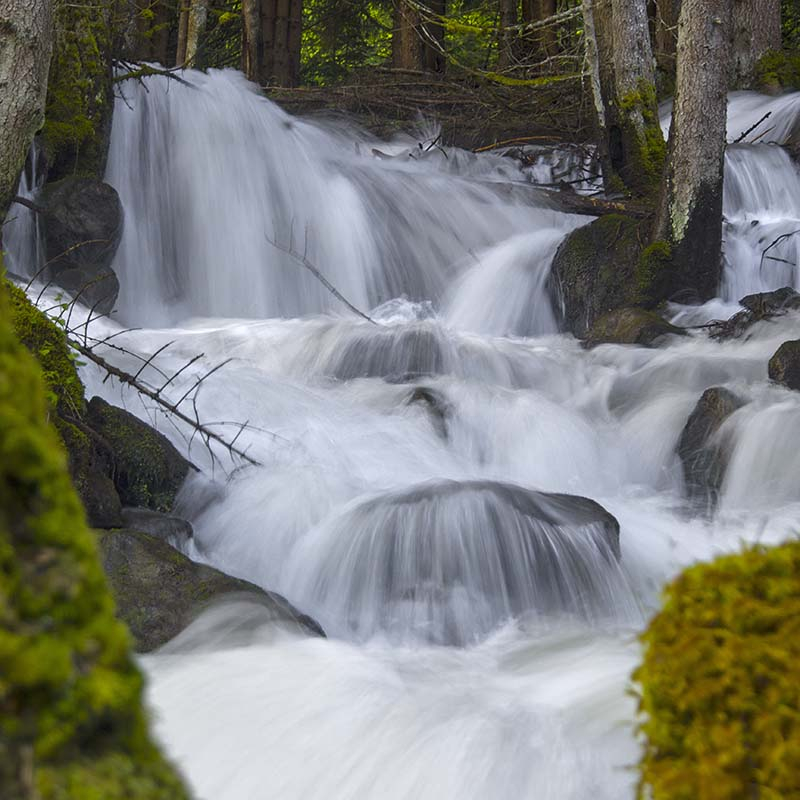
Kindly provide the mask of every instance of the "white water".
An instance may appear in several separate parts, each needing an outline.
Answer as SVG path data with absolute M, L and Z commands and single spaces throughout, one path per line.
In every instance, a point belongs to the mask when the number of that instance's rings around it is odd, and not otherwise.
M 203 371 L 229 357 L 235 359 L 205 382 L 197 402 L 203 420 L 251 422 L 236 442 L 264 465 L 225 476 L 196 442 L 191 447 L 151 408 L 84 368 L 88 388 L 154 421 L 207 472 L 184 489 L 181 504 L 195 526 L 195 557 L 281 593 L 321 622 L 332 637 L 323 641 L 280 630 L 237 605 L 204 615 L 162 652 L 145 658 L 157 734 L 203 800 L 374 798 L 601 800 L 633 797 L 637 751 L 628 678 L 638 659 L 636 635 L 657 603 L 661 585 L 682 566 L 757 539 L 775 542 L 795 532 L 800 514 L 800 396 L 766 383 L 766 361 L 783 340 L 800 337 L 800 314 L 759 325 L 748 340 L 719 344 L 700 333 L 659 350 L 606 346 L 588 352 L 558 330 L 545 287 L 550 259 L 564 233 L 587 220 L 547 211 L 527 184 L 532 175 L 497 157 L 434 151 L 423 161 L 404 157 L 414 143 L 376 144 L 360 132 L 296 122 L 250 91 L 238 75 L 191 75 L 198 89 L 150 80 L 150 94 L 131 88 L 130 105 L 117 108 L 108 176 L 126 205 L 125 238 L 115 266 L 122 282 L 119 322 L 94 322 L 97 335 L 128 325 L 163 325 L 123 334 L 114 340 L 146 356 L 172 341 L 156 362 L 169 375 L 199 352 L 205 355 L 170 386 L 177 399 Z M 719 309 L 736 309 L 737 292 L 797 283 L 796 270 L 777 277 L 756 268 L 750 222 L 792 225 L 798 195 L 781 150 L 766 146 L 730 152 L 726 196 L 728 266 Z M 686 501 L 675 446 L 684 423 L 704 388 L 724 384 L 747 402 L 720 430 L 732 453 L 715 516 L 697 517 Z M 579 494 L 603 504 L 620 522 L 620 563 L 609 551 L 597 523 L 562 511 L 547 525 L 531 522 L 526 490 Z M 307 227 L 309 257 L 349 300 L 370 313 L 378 326 L 352 315 L 302 267 L 267 243 L 267 236 L 302 250 Z M 758 103 L 771 102 L 782 114 L 797 104 L 794 97 L 768 101 L 748 95 L 731 103 L 731 127 L 739 132 L 764 113 Z M 250 633 L 219 635 L 247 617 Z M 400 159 L 374 159 L 373 146 Z M 144 374 L 155 386 L 164 380 L 152 370 Z

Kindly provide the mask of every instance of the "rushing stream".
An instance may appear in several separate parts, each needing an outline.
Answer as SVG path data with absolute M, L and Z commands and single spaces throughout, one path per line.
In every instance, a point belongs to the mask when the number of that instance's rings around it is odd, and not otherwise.
M 559 180 L 557 159 L 524 169 L 508 158 L 417 146 L 417 136 L 382 144 L 340 121 L 323 124 L 295 120 L 253 92 L 236 72 L 186 73 L 194 88 L 156 78 L 130 87 L 116 109 L 107 178 L 120 192 L 127 218 L 115 266 L 122 286 L 116 319 L 93 322 L 97 336 L 136 326 L 115 341 L 146 356 L 172 341 L 156 362 L 167 375 L 204 353 L 172 386 L 176 398 L 215 363 L 234 359 L 204 383 L 196 401 L 202 420 L 250 423 L 236 442 L 264 466 L 235 469 L 223 458 L 221 467 L 133 394 L 123 393 L 86 366 L 87 389 L 152 420 L 207 471 L 184 488 L 180 508 L 196 529 L 193 557 L 283 594 L 324 626 L 328 640 L 279 628 L 238 604 L 203 615 L 163 651 L 143 658 L 158 735 L 202 800 L 299 799 L 617 800 L 633 796 L 637 755 L 630 676 L 638 658 L 637 635 L 657 605 L 662 583 L 684 565 L 754 540 L 777 541 L 795 532 L 800 510 L 800 395 L 767 383 L 767 360 L 782 341 L 800 337 L 800 314 L 760 324 L 746 341 L 714 342 L 702 331 L 657 350 L 607 345 L 588 351 L 559 330 L 546 285 L 553 253 L 568 231 L 590 220 L 556 212 L 532 183 Z M 728 149 L 725 196 L 725 272 L 719 298 L 699 309 L 674 308 L 676 318 L 696 322 L 730 315 L 746 293 L 800 283 L 800 236 L 786 238 L 762 264 L 761 252 L 781 234 L 800 229 L 800 173 L 783 148 L 761 142 Z M 725 385 L 747 402 L 718 431 L 730 448 L 730 464 L 712 517 L 691 509 L 675 448 L 684 424 L 702 391 Z M 772 98 L 737 93 L 728 107 L 731 139 L 772 109 L 766 140 L 783 142 L 794 128 L 800 95 Z M 619 520 L 619 562 L 610 525 L 593 504 L 560 506 L 539 491 L 591 497 Z M 358 317 L 328 292 L 296 256 L 304 257 L 374 322 Z M 33 257 L 23 213 L 9 247 L 16 262 Z

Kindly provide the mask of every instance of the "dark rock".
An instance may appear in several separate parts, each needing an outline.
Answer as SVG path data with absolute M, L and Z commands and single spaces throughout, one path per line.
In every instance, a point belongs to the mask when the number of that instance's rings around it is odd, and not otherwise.
M 281 596 L 266 592 L 248 582 L 230 577 L 208 566 L 197 564 L 162 540 L 139 531 L 121 529 L 99 532 L 99 545 L 103 566 L 114 594 L 118 616 L 130 627 L 138 652 L 148 652 L 164 644 L 178 634 L 210 603 L 226 597 L 246 595 L 270 607 L 275 619 L 301 628 L 314 635 L 324 635 L 318 624 L 296 610 Z
M 791 340 L 783 343 L 769 360 L 768 373 L 770 379 L 787 387 L 794 390 L 800 390 L 800 340 Z
M 785 314 L 792 310 L 800 309 L 800 295 L 788 286 L 771 292 L 757 293 L 746 296 L 739 301 L 745 309 L 738 312 L 727 320 L 714 323 L 711 329 L 712 338 L 723 340 L 738 338 L 744 335 L 755 323 Z
M 562 310 L 564 327 L 578 337 L 583 337 L 598 318 L 615 309 L 638 304 L 641 297 L 636 285 L 635 267 L 641 252 L 638 223 L 622 215 L 606 215 L 569 234 L 559 248 L 553 260 L 551 276 L 551 290 L 555 296 L 555 307 Z
M 193 529 L 191 523 L 181 518 L 145 508 L 127 507 L 121 511 L 122 523 L 121 527 L 141 531 L 181 549 L 186 546 L 193 537 Z
M 44 194 L 44 229 L 46 253 L 49 264 L 49 276 L 52 280 L 86 305 L 93 306 L 102 313 L 107 313 L 113 308 L 119 289 L 119 283 L 111 267 L 122 233 L 123 223 L 123 208 L 116 190 L 106 183 L 90 178 L 67 178 L 47 187 Z
M 92 527 L 101 528 L 117 527 L 123 524 L 122 513 L 122 504 L 112 478 L 114 457 L 107 443 L 90 428 L 77 419 L 63 415 L 56 418 L 55 424 L 66 447 L 70 475 L 86 512 L 88 522 Z
M 88 403 L 86 421 L 108 444 L 114 458 L 114 482 L 123 505 L 149 508 L 156 511 L 168 512 L 172 509 L 176 495 L 192 466 L 164 436 L 125 410 L 110 405 L 97 396 Z
M 667 335 L 686 335 L 686 331 L 669 323 L 654 312 L 639 308 L 622 308 L 608 313 L 597 320 L 587 334 L 584 345 L 589 348 L 605 343 L 626 344 L 633 344 L 649 347 L 657 345 Z
M 678 442 L 677 452 L 682 464 L 687 494 L 691 501 L 710 510 L 716 505 L 728 460 L 728 453 L 720 443 L 713 441 L 714 435 L 729 416 L 745 403 L 727 389 L 716 387 L 705 391 L 689 417 Z
M 442 392 L 428 387 L 418 386 L 413 389 L 407 399 L 406 404 L 411 405 L 416 404 L 424 406 L 428 411 L 433 425 L 439 435 L 444 439 L 448 439 L 447 420 L 451 412 L 451 406 Z

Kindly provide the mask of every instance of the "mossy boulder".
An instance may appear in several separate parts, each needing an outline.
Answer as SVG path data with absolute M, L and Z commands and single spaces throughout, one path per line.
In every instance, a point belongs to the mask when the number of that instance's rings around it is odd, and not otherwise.
M 111 266 L 122 235 L 123 223 L 123 209 L 119 196 L 113 187 L 94 178 L 78 178 L 70 177 L 46 186 L 43 197 L 45 246 L 48 263 L 48 278 L 57 285 L 67 290 L 72 297 L 100 313 L 107 313 L 112 310 L 119 292 L 119 282 Z
M 613 310 L 642 304 L 643 294 L 637 279 L 637 267 L 646 237 L 639 222 L 623 215 L 608 214 L 569 234 L 559 248 L 553 261 L 550 283 L 555 307 L 561 310 L 564 328 L 582 338 L 599 318 Z
M 769 360 L 768 373 L 770 379 L 793 390 L 800 390 L 800 340 L 792 340 L 783 343 Z
M 121 529 L 98 532 L 102 562 L 116 600 L 118 614 L 132 632 L 138 652 L 148 652 L 164 644 L 180 632 L 211 602 L 243 594 L 269 607 L 276 620 L 318 635 L 325 635 L 314 621 L 298 612 L 280 596 L 268 593 L 248 582 L 230 577 L 212 568 L 192 561 L 164 540 L 140 531 Z
M 150 739 L 142 698 L 142 678 L 131 656 L 128 630 L 114 617 L 114 604 L 97 556 L 96 541 L 86 526 L 81 506 L 69 479 L 64 451 L 51 424 L 52 406 L 36 362 L 12 334 L 8 293 L 0 290 L 0 797 L 9 798 L 112 800 L 179 800 L 188 797 L 179 779 Z
M 691 502 L 711 510 L 716 504 L 728 462 L 729 454 L 721 443 L 715 440 L 715 435 L 727 418 L 745 404 L 734 394 L 723 387 L 714 387 L 706 390 L 699 399 L 684 427 L 677 445 L 677 450 L 682 466 L 687 494 Z
M 647 347 L 656 346 L 668 336 L 686 336 L 686 330 L 672 325 L 654 312 L 639 308 L 622 308 L 605 314 L 593 324 L 584 341 L 584 345 L 590 348 L 604 343 L 631 344 Z
M 111 405 L 98 397 L 93 397 L 89 404 L 86 419 L 91 428 L 107 442 L 114 458 L 114 482 L 123 505 L 148 508 L 168 513 L 172 508 L 177 494 L 192 466 L 163 435 L 125 410 Z
M 799 796 L 800 754 L 800 542 L 795 541 L 773 548 L 757 547 L 688 568 L 666 589 L 663 608 L 653 619 L 642 638 L 644 649 L 643 663 L 633 676 L 640 686 L 641 732 L 646 740 L 640 765 L 639 797 L 657 800 L 741 800 L 745 798 L 795 798 Z
M 109 145 L 114 98 L 112 72 L 113 7 L 105 0 L 83 0 L 79 3 L 59 3 L 56 10 L 54 52 L 50 68 L 43 134 L 43 141 L 50 180 L 57 180 L 70 175 L 103 178 Z

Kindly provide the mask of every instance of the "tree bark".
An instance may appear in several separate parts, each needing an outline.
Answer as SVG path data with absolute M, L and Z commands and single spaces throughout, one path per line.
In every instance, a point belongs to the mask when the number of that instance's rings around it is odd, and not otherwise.
M 506 69 L 511 66 L 514 60 L 513 55 L 513 49 L 514 43 L 518 35 L 515 31 L 507 30 L 518 24 L 518 15 L 517 0 L 500 0 L 499 7 L 499 22 L 500 26 L 499 49 L 497 65 L 499 69 Z
M 707 300 L 716 294 L 721 274 L 722 198 L 732 4 L 729 0 L 683 0 L 679 22 L 676 89 L 669 143 L 668 163 L 658 222 L 657 236 L 670 244 L 672 262 L 669 283 L 664 292 L 668 297 L 680 292 L 687 292 L 687 299 Z
M 189 23 L 189 6 L 190 0 L 180 0 L 179 20 L 177 44 L 176 57 L 175 62 L 176 66 L 183 66 L 186 62 L 187 42 L 187 38 Z
M 655 17 L 655 56 L 658 67 L 666 74 L 674 77 L 676 64 L 677 29 L 680 10 L 681 0 L 656 0 L 655 6 L 656 10 Z
M 33 136 L 43 125 L 48 76 L 53 44 L 53 15 L 52 0 L 0 0 L 0 222 L 4 220 L 11 201 L 16 192 L 18 182 Z
M 758 61 L 768 50 L 781 50 L 781 0 L 733 0 L 733 16 L 731 74 L 731 87 L 736 88 L 751 88 L 755 80 L 755 69 Z
M 187 29 L 185 63 L 195 67 L 202 68 L 203 64 L 202 50 L 203 40 L 206 28 L 208 13 L 208 0 L 191 0 L 191 5 L 188 15 L 188 25 Z
M 242 0 L 243 18 L 242 67 L 248 78 L 262 85 L 295 86 L 299 82 L 302 27 L 302 0 Z
M 424 70 L 424 55 L 423 44 L 419 34 L 421 19 L 418 12 L 403 0 L 396 0 L 394 19 L 394 28 L 392 38 L 392 50 L 393 64 L 395 68 L 419 71 Z
M 424 30 L 423 51 L 424 67 L 428 72 L 443 73 L 446 69 L 446 59 L 444 54 L 445 46 L 445 31 L 444 26 L 440 21 L 428 20 L 423 25 Z M 428 7 L 437 15 L 444 16 L 446 12 L 446 0 L 429 0 Z

